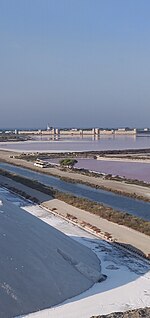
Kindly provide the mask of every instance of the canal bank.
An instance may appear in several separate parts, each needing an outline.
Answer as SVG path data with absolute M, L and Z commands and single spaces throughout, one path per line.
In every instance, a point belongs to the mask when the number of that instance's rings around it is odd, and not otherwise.
M 98 187 L 105 190 L 135 198 L 147 201 L 150 201 L 150 187 L 146 186 L 138 185 L 132 183 L 128 183 L 123 181 L 107 180 L 103 178 L 91 176 L 71 171 L 63 171 L 59 169 L 55 168 L 48 168 L 44 169 L 37 167 L 34 166 L 32 162 L 26 160 L 20 159 L 16 159 L 15 156 L 19 154 L 18 153 L 9 151 L 0 151 L 0 161 L 14 165 L 32 170 L 32 171 L 41 172 L 47 175 L 55 176 L 60 178 L 64 178 L 66 181 L 70 179 L 70 181 L 83 183 L 84 184 L 88 184 L 94 187 Z
M 99 189 L 94 188 L 89 186 L 77 183 L 72 183 L 64 181 L 57 177 L 55 177 L 41 173 L 32 171 L 28 169 L 23 168 L 7 164 L 8 163 L 0 163 L 0 168 L 5 170 L 9 172 L 31 180 L 35 180 L 46 186 L 51 187 L 61 192 L 75 196 L 80 198 L 84 198 L 93 202 L 96 202 L 105 206 L 113 209 L 119 211 L 130 214 L 139 218 L 141 218 L 146 221 L 150 221 L 150 202 L 145 202 L 131 198 L 121 195 L 115 194 L 111 192 Z
M 77 225 L 80 225 L 87 230 L 94 227 L 100 229 L 99 236 L 101 233 L 104 239 L 104 234 L 109 233 L 113 240 L 117 242 L 125 244 L 126 247 L 134 247 L 146 255 L 150 254 L 150 237 L 144 234 L 132 229 L 125 226 L 113 223 L 100 217 L 99 216 L 79 208 L 75 207 L 60 200 L 52 198 L 52 197 L 41 192 L 24 185 L 20 183 L 5 177 L 0 176 L 0 184 L 2 184 L 9 188 L 18 190 L 18 194 L 21 191 L 31 197 L 35 198 L 40 202 L 42 206 L 52 212 L 68 219 L 69 222 L 75 220 Z

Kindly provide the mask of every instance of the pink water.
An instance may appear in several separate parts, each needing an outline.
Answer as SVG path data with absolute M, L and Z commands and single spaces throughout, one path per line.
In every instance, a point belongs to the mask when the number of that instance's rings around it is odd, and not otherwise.
M 81 168 L 83 168 L 94 171 L 108 174 L 117 175 L 128 178 L 141 180 L 143 181 L 150 182 L 150 163 L 130 162 L 110 161 L 101 160 L 89 159 L 78 159 L 78 164 L 77 162 L 76 167 Z
M 131 179 L 137 179 L 141 181 L 150 182 L 150 163 L 137 162 L 133 162 L 113 161 L 109 160 L 109 161 L 104 160 L 88 159 L 78 159 L 77 158 L 78 162 L 75 166 L 77 168 L 82 168 L 93 171 L 106 174 L 118 175 L 124 177 Z M 54 163 L 59 163 L 60 159 L 52 159 L 47 161 Z
M 137 149 L 150 148 L 150 135 L 146 135 L 142 136 L 103 136 L 99 138 L 101 139 L 96 140 L 92 140 L 92 138 L 84 138 L 80 139 L 74 138 L 70 138 L 59 140 L 51 141 L 53 140 L 49 140 L 44 141 L 44 140 L 31 141 L 7 143 L 0 143 L 0 149 L 15 150 L 15 151 L 24 152 L 62 152 L 85 151 L 97 151 L 108 150 L 131 149 Z

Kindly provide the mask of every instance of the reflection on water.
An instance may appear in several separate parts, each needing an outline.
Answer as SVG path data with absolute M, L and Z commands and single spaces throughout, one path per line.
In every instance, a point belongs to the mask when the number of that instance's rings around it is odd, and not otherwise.
M 128 149 L 139 149 L 150 148 L 150 135 L 140 136 L 117 136 L 111 135 L 113 136 L 102 136 L 97 140 L 92 140 L 92 136 L 87 138 L 75 137 L 64 137 L 59 140 L 47 140 L 47 137 L 40 137 L 33 141 L 18 142 L 8 143 L 10 142 L 4 143 L 0 142 L 0 148 L 5 149 L 23 151 L 29 152 L 31 151 L 40 152 L 44 151 L 45 152 L 52 152 L 87 151 L 115 150 Z

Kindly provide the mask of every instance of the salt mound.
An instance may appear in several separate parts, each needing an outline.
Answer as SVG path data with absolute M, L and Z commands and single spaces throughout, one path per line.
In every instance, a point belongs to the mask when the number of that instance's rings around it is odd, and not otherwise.
M 69 298 L 81 293 L 92 286 L 95 282 L 100 280 L 102 276 L 100 270 L 100 264 L 96 255 L 89 249 L 66 236 L 54 228 L 9 202 L 3 200 L 3 213 L 0 214 L 0 249 L 1 253 L 0 264 L 0 306 L 1 316 L 6 318 L 24 314 L 36 311 L 53 306 L 60 303 Z

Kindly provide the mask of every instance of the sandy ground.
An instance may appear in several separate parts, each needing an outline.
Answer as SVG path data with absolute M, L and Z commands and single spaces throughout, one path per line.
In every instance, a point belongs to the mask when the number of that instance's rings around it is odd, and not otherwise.
M 81 224 L 84 222 L 89 223 L 90 225 L 98 227 L 102 232 L 106 232 L 110 233 L 115 240 L 121 243 L 129 244 L 135 247 L 146 254 L 150 253 L 150 237 L 145 235 L 144 234 L 128 228 L 124 226 L 116 224 L 101 218 L 88 212 L 69 205 L 62 201 L 55 199 L 45 202 L 44 201 L 41 205 L 51 210 L 55 208 L 57 213 L 61 215 L 66 216 L 67 214 L 68 213 L 74 216 L 78 219 L 78 223 Z
M 90 177 L 85 175 L 83 175 L 76 173 L 62 171 L 57 168 L 46 168 L 45 170 L 44 168 L 44 172 L 46 172 L 59 177 L 67 177 L 73 180 L 80 180 L 83 182 L 87 182 L 90 184 L 98 185 L 98 186 L 107 188 L 112 190 L 113 191 L 120 191 L 129 194 L 129 195 L 134 194 L 141 197 L 141 196 L 147 199 L 150 199 L 150 188 L 137 185 L 129 184 L 128 184 L 124 182 L 120 182 L 112 180 L 105 180 L 101 178 Z M 28 161 L 12 158 L 9 157 L 12 156 L 17 155 L 17 153 L 8 151 L 0 151 L 0 160 L 3 161 L 3 160 L 8 162 L 9 163 L 25 167 L 36 171 L 43 172 L 42 168 L 36 167 L 34 166 L 32 162 L 26 162 Z
M 138 232 L 134 230 L 121 225 L 116 224 L 112 222 L 108 221 L 88 212 L 72 206 L 64 202 L 57 199 L 54 199 L 40 192 L 25 186 L 8 178 L 0 176 L 0 183 L 7 186 L 11 186 L 23 191 L 30 195 L 39 199 L 42 206 L 51 210 L 55 210 L 59 214 L 66 217 L 67 213 L 77 218 L 79 224 L 80 223 L 85 222 L 97 227 L 103 232 L 107 232 L 111 234 L 114 239 L 118 242 L 129 244 L 135 247 L 141 251 L 146 254 L 150 253 L 150 237 L 142 233 Z

